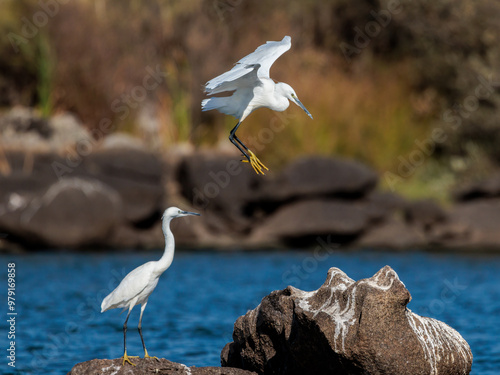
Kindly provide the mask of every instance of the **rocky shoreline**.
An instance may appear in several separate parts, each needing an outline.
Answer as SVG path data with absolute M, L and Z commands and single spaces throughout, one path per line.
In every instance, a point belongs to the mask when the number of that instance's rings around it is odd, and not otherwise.
M 161 153 L 150 151 L 136 139 L 120 134 L 112 134 L 98 141 L 77 126 L 72 116 L 60 116 L 56 119 L 42 120 L 30 113 L 12 111 L 0 120 L 0 249 L 41 249 L 154 248 L 163 246 L 163 238 L 158 223 L 163 208 L 173 204 L 202 213 L 201 221 L 180 221 L 173 228 L 179 246 L 228 248 L 299 247 L 313 247 L 325 243 L 334 246 L 373 247 L 398 249 L 435 247 L 448 248 L 499 248 L 500 236 L 496 223 L 500 222 L 500 173 L 480 184 L 468 186 L 455 193 L 453 206 L 445 209 L 432 200 L 409 201 L 395 194 L 377 189 L 378 175 L 367 166 L 351 160 L 312 156 L 297 159 L 277 173 L 263 177 L 257 175 L 233 154 L 177 147 Z
M 274 292 L 263 298 L 258 306 L 239 318 L 234 325 L 233 342 L 226 344 L 221 353 L 221 367 L 190 367 L 165 360 L 144 359 L 136 360 L 137 366 L 122 365 L 122 359 L 104 360 L 95 359 L 75 365 L 68 375 L 98 374 L 142 374 L 149 373 L 172 374 L 282 374 L 286 375 L 305 374 L 337 374 L 341 375 L 372 374 L 417 375 L 421 374 L 466 375 L 470 373 L 473 359 L 469 345 L 457 331 L 441 321 L 417 315 L 407 308 L 411 295 L 392 267 L 386 266 L 370 278 L 354 281 L 338 268 L 330 268 L 324 284 L 315 291 L 306 292 L 290 286 L 283 290 Z
M 146 374 L 179 375 L 257 375 L 253 372 L 234 368 L 208 367 L 197 367 L 193 366 L 189 367 L 183 364 L 173 362 L 163 358 L 157 359 L 150 359 L 138 358 L 134 359 L 136 366 L 133 367 L 129 365 L 123 366 L 121 357 L 116 359 L 96 359 L 89 361 L 80 363 L 74 366 L 68 375 L 89 375 L 93 374 L 106 375 L 123 375 Z

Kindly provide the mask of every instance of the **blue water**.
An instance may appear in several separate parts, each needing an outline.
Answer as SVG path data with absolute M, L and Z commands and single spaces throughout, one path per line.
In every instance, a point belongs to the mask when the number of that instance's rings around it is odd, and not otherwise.
M 474 357 L 472 374 L 500 374 L 500 255 L 412 252 L 405 253 L 362 251 L 340 252 L 325 256 L 315 257 L 313 252 L 178 252 L 171 267 L 162 277 L 144 313 L 143 330 L 149 353 L 191 366 L 219 365 L 221 349 L 231 339 L 233 324 L 237 318 L 258 305 L 262 297 L 273 291 L 291 284 L 304 290 L 317 289 L 325 280 L 327 270 L 333 266 L 339 267 L 355 280 L 371 276 L 386 264 L 393 267 L 414 297 L 408 306 L 416 313 L 442 320 L 458 330 L 471 346 Z M 96 358 L 116 358 L 122 355 L 122 327 L 125 316 L 116 309 L 100 314 L 100 303 L 126 273 L 142 263 L 159 258 L 161 251 L 136 253 L 75 254 L 48 253 L 33 255 L 1 255 L 3 269 L 0 273 L 2 296 L 7 290 L 7 263 L 16 263 L 16 372 L 7 365 L 7 297 L 2 297 L 0 307 L 2 314 L 0 333 L 2 348 L 0 374 L 66 374 L 76 363 Z M 130 355 L 143 353 L 137 329 L 139 310 L 136 306 L 129 320 L 128 351 Z

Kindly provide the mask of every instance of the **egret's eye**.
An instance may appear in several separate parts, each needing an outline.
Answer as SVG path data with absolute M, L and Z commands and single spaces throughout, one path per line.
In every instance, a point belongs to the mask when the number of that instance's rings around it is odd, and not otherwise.
M 181 214 L 182 213 L 181 210 L 178 210 L 178 214 Z

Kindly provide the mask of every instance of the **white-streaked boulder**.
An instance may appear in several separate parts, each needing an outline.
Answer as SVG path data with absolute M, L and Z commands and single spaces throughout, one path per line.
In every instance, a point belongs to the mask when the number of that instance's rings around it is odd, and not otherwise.
M 417 315 L 406 307 L 412 297 L 393 269 L 386 265 L 371 278 L 354 281 L 338 268 L 330 268 L 325 282 L 318 290 L 306 292 L 290 286 L 281 291 L 276 291 L 263 298 L 259 306 L 238 319 L 234 326 L 233 341 L 225 346 L 221 355 L 223 366 L 238 367 L 264 374 L 343 374 L 450 375 L 469 374 L 472 363 L 472 354 L 468 344 L 457 331 L 441 321 Z

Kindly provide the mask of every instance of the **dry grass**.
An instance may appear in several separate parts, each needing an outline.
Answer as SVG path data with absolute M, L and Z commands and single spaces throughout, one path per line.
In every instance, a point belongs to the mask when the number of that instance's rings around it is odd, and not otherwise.
M 242 139 L 258 135 L 262 128 L 272 128 L 272 121 L 283 123 L 273 140 L 267 144 L 263 144 L 261 155 L 277 167 L 294 157 L 307 154 L 341 155 L 361 160 L 380 170 L 393 168 L 397 161 L 396 157 L 410 150 L 415 140 L 423 137 L 429 129 L 430 119 L 416 116 L 411 99 L 411 90 L 403 78 L 409 68 L 403 63 L 390 69 L 382 66 L 372 67 L 358 74 L 345 74 L 334 57 L 318 59 L 314 63 L 310 57 L 305 60 L 310 69 L 306 70 L 300 65 L 290 66 L 289 83 L 293 86 L 302 101 L 314 116 L 314 120 L 310 120 L 299 108 L 293 105 L 279 117 L 267 110 L 256 111 L 246 120 L 240 131 Z M 274 69 L 279 69 L 280 65 L 279 61 Z M 300 55 L 295 60 L 301 61 Z

